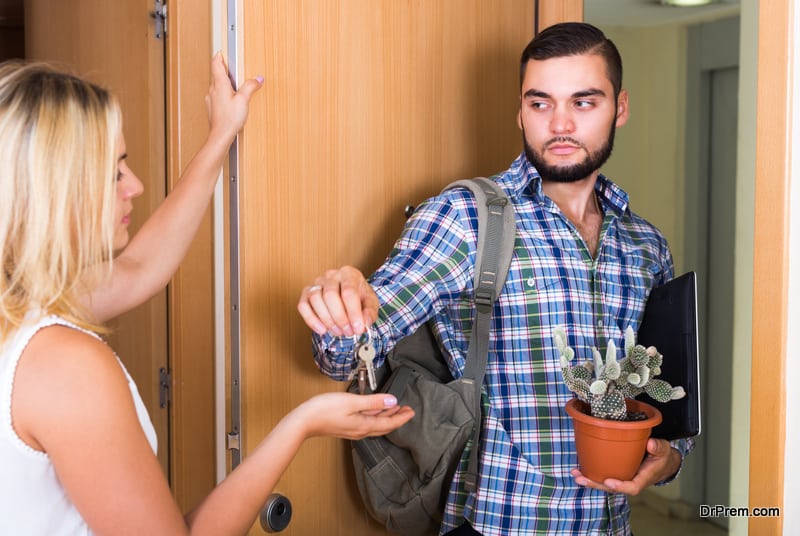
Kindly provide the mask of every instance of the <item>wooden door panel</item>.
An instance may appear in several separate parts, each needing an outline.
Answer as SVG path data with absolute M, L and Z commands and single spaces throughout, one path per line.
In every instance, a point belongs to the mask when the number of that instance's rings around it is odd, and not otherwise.
M 538 0 L 537 31 L 559 22 L 574 21 L 583 21 L 583 0 Z
M 153 3 L 145 0 L 121 2 L 107 2 L 102 0 L 59 2 L 48 0 L 25 0 L 25 16 L 26 56 L 28 60 L 46 60 L 111 89 L 119 98 L 123 116 L 123 130 L 126 140 L 129 164 L 145 185 L 144 194 L 135 200 L 131 227 L 134 232 L 163 199 L 165 190 L 164 79 L 164 43 L 153 36 L 153 23 L 148 15 Z M 158 384 L 159 369 L 167 366 L 166 292 L 161 292 L 147 303 L 109 323 L 114 332 L 107 338 L 135 380 L 152 419 L 159 439 L 159 458 L 166 475 L 168 466 L 168 427 L 167 410 L 160 407 Z
M 454 179 L 504 171 L 521 150 L 521 135 L 515 122 L 519 103 L 519 54 L 533 35 L 534 3 L 529 0 L 407 1 L 346 0 L 314 2 L 244 0 L 242 8 L 243 73 L 264 73 L 267 83 L 254 101 L 240 147 L 240 234 L 243 449 L 245 456 L 289 409 L 316 393 L 345 388 L 319 374 L 310 354 L 310 333 L 295 310 L 300 289 L 324 269 L 347 263 L 371 273 L 385 257 L 404 223 L 403 207 L 432 194 Z M 354 483 L 348 443 L 334 439 L 314 439 L 305 445 L 275 490 L 290 498 L 295 512 L 286 534 L 372 535 L 388 533 L 371 521 L 362 506 Z

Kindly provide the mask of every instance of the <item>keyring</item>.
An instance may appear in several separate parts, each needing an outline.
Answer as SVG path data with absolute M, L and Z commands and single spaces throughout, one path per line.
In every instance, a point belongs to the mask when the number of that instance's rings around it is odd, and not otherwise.
M 372 330 L 372 326 L 368 325 L 366 331 L 359 336 L 353 334 L 353 339 L 355 344 L 371 344 L 373 339 Z M 366 337 L 366 340 L 363 338 Z

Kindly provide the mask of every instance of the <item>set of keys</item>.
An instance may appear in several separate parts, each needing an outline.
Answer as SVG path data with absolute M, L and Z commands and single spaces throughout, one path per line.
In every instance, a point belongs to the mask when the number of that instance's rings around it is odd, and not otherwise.
M 368 383 L 370 392 L 375 392 L 377 388 L 377 382 L 373 363 L 376 353 L 376 351 L 372 343 L 372 337 L 369 327 L 366 332 L 366 340 L 358 342 L 355 349 L 359 362 L 355 372 L 357 376 L 359 394 L 367 394 L 367 385 Z

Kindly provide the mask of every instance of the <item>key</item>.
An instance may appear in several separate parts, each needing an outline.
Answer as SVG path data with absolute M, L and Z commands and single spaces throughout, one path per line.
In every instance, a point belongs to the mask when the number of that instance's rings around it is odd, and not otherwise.
M 359 344 L 357 352 L 359 358 L 363 363 L 366 370 L 368 380 L 371 391 L 375 392 L 377 388 L 377 384 L 373 362 L 376 352 L 370 341 Z
M 366 368 L 364 364 L 362 363 L 357 370 L 357 379 L 359 394 L 363 395 L 367 393 L 367 379 Z

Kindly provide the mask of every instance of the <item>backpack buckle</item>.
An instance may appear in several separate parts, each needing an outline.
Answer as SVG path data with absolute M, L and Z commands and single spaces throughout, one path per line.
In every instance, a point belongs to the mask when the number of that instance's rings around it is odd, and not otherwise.
M 478 289 L 475 293 L 475 304 L 476 308 L 481 312 L 485 312 L 490 311 L 492 306 L 493 301 L 492 291 L 485 289 Z
M 501 197 L 497 196 L 499 197 L 494 197 L 487 200 L 486 205 L 489 207 L 495 206 L 504 207 L 509 203 L 509 199 L 505 197 Z

